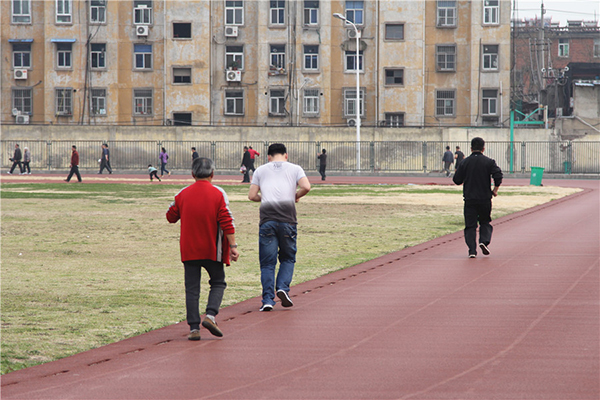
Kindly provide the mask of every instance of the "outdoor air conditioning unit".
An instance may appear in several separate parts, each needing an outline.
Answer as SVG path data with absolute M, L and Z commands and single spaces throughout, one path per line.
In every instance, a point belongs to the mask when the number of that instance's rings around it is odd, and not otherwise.
M 29 124 L 29 115 L 17 115 L 16 118 L 16 124 Z
M 357 120 L 353 118 L 349 118 L 348 120 L 347 118 L 347 126 L 351 127 L 355 127 L 357 123 Z
M 136 33 L 138 37 L 147 37 L 149 34 L 149 26 L 147 25 L 139 25 L 134 29 L 136 29 Z
M 26 69 L 15 69 L 14 72 L 14 79 L 19 80 L 26 80 L 28 77 L 28 70 Z
M 347 29 L 347 35 L 348 39 L 356 39 L 357 33 L 357 31 L 354 29 Z M 360 39 L 361 37 L 361 30 L 358 30 L 358 38 Z
M 238 37 L 238 27 L 236 26 L 226 26 L 225 29 L 225 37 L 231 37 L 235 38 Z
M 231 71 L 226 71 L 226 80 L 229 82 L 240 82 L 241 80 L 241 71 L 237 70 L 229 70 Z

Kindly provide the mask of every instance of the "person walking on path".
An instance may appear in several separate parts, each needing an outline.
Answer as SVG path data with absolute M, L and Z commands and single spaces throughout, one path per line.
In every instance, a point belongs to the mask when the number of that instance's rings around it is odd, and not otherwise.
M 161 164 L 161 175 L 159 176 L 163 177 L 164 173 L 167 173 L 168 175 L 172 174 L 166 168 L 169 156 L 165 148 L 161 146 L 161 151 L 159 155 L 159 157 Z
M 70 182 L 71 178 L 75 174 L 79 183 L 81 183 L 82 179 L 78 168 L 79 162 L 79 155 L 77 149 L 75 145 L 72 146 L 72 151 L 70 165 L 70 169 L 71 167 L 69 174 L 65 180 L 65 182 Z
M 327 158 L 326 149 L 322 149 L 322 153 L 321 154 L 317 153 L 317 157 L 320 161 L 319 166 L 319 172 L 321 176 L 321 180 L 324 181 L 326 180 L 326 176 L 325 172 L 327 164 Z
M 157 174 L 157 169 L 150 164 L 148 165 L 148 169 L 150 180 L 152 182 L 154 177 L 161 181 L 161 179 Z
M 244 151 L 242 160 L 241 165 L 242 166 L 246 168 L 243 172 L 244 175 L 242 183 L 250 183 L 249 173 L 252 166 L 251 156 L 249 150 L 248 146 L 244 146 L 243 152 Z
M 459 146 L 456 146 L 456 150 L 454 155 L 455 163 L 455 171 L 457 170 L 460 164 L 464 158 L 465 157 L 463 152 L 461 151 Z
M 13 162 L 12 166 L 8 174 L 12 174 L 16 166 L 20 167 L 19 168 L 19 172 L 22 174 L 23 173 L 23 169 L 21 161 L 22 159 L 22 153 L 19 144 L 15 144 L 15 149 L 13 154 L 13 158 L 8 159 Z
M 445 171 L 447 177 L 450 176 L 450 167 L 454 162 L 454 157 L 451 151 L 449 146 L 446 146 L 446 150 L 443 156 L 442 160 L 444 163 L 444 167 L 443 171 Z
M 195 147 L 193 147 L 191 148 L 192 154 L 192 163 L 197 157 L 198 159 L 199 155 L 197 152 Z
M 261 155 L 259 153 L 250 146 L 248 148 L 248 152 L 250 153 L 251 169 L 254 174 L 255 168 L 255 158 Z
M 311 185 L 302 168 L 295 164 L 288 162 L 287 150 L 284 144 L 274 143 L 268 147 L 268 163 L 257 168 L 250 186 L 248 197 L 251 201 L 260 202 L 259 247 L 259 259 L 261 271 L 262 297 L 262 306 L 259 311 L 271 311 L 275 304 L 275 294 L 280 299 L 283 307 L 292 307 L 293 303 L 289 296 L 290 286 L 293 276 L 296 259 L 297 245 L 297 219 L 295 203 L 310 191 Z M 275 273 L 278 256 L 280 265 L 276 278 Z
M 199 304 L 201 267 L 208 271 L 210 289 L 206 309 L 206 316 L 201 324 L 212 334 L 219 337 L 224 336 L 214 319 L 218 314 L 226 286 L 224 264 L 229 266 L 231 261 L 237 261 L 239 256 L 235 236 L 235 227 L 227 196 L 223 189 L 212 184 L 214 173 L 214 163 L 211 159 L 199 157 L 192 162 L 192 173 L 195 183 L 181 190 L 175 197 L 166 214 L 167 219 L 171 224 L 181 220 L 180 241 L 181 259 L 184 265 L 187 322 L 190 328 L 189 340 L 200 340 L 200 321 Z
M 110 163 L 110 152 L 108 148 L 108 144 L 104 143 L 106 144 L 102 144 L 102 153 L 100 163 L 101 161 L 100 169 L 98 173 L 98 174 L 102 174 L 103 170 L 106 168 L 110 175 L 111 173 L 112 175 L 112 169 Z
M 483 155 L 485 148 L 485 141 L 479 137 L 474 137 L 471 142 L 471 155 L 463 160 L 454 175 L 453 182 L 458 185 L 463 184 L 464 210 L 465 227 L 464 232 L 465 241 L 467 245 L 470 258 L 475 258 L 477 254 L 477 244 L 476 237 L 477 225 L 479 222 L 479 247 L 484 255 L 490 255 L 489 245 L 491 241 L 493 229 L 491 221 L 492 197 L 496 197 L 503 178 L 503 173 L 494 160 Z M 494 182 L 494 188 L 491 190 L 491 178 Z
M 31 154 L 28 148 L 29 147 L 24 147 L 23 156 L 23 161 L 22 174 L 31 174 L 30 165 L 29 165 L 31 161 Z

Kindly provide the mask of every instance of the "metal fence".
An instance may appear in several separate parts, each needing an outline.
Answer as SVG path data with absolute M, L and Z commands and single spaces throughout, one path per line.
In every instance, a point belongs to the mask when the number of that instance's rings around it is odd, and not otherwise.
M 148 165 L 160 166 L 159 154 L 163 146 L 169 155 L 167 168 L 174 171 L 190 170 L 191 148 L 195 147 L 200 156 L 213 158 L 218 172 L 237 171 L 241 164 L 244 146 L 251 146 L 261 154 L 255 160 L 256 168 L 267 161 L 267 150 L 270 142 L 264 141 L 243 142 L 229 141 L 99 141 L 24 140 L 18 142 L 21 149 L 29 148 L 31 155 L 30 167 L 34 170 L 66 170 L 70 167 L 71 145 L 76 145 L 80 156 L 80 169 L 88 172 L 99 168 L 99 160 L 102 154 L 101 145 L 105 142 L 109 147 L 112 167 L 116 170 L 145 171 Z M 318 168 L 317 154 L 324 148 L 328 152 L 328 172 L 358 172 L 357 157 L 360 151 L 360 172 L 405 173 L 442 171 L 442 156 L 447 145 L 453 153 L 458 145 L 467 156 L 471 143 L 459 141 L 440 142 L 428 141 L 385 141 L 375 142 L 298 141 L 286 143 L 290 161 L 299 165 L 309 172 Z M 600 142 L 559 141 L 549 142 L 506 142 L 486 142 L 485 154 L 494 159 L 504 172 L 527 173 L 534 167 L 542 167 L 547 173 L 576 174 L 600 174 Z M 14 153 L 15 141 L 1 140 L 0 145 L 0 162 L 2 168 L 9 168 L 12 164 L 9 159 Z

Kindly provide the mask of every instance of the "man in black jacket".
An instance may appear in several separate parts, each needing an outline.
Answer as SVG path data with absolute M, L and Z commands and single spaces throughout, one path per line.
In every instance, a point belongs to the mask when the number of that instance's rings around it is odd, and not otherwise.
M 22 174 L 23 173 L 23 169 L 21 161 L 22 157 L 22 153 L 19 144 L 15 144 L 15 149 L 14 154 L 12 158 L 10 158 L 10 161 L 13 161 L 13 164 L 8 174 L 12 174 L 16 166 L 20 167 L 19 168 L 19 172 Z
M 465 241 L 468 247 L 470 258 L 475 258 L 477 254 L 476 232 L 478 221 L 480 226 L 479 239 L 479 247 L 484 255 L 491 254 L 488 247 L 491 241 L 493 228 L 491 222 L 492 197 L 497 196 L 498 190 L 502 182 L 503 173 L 494 160 L 483 155 L 485 148 L 485 142 L 482 138 L 476 137 L 471 140 L 471 155 L 461 162 L 453 177 L 454 183 L 458 185 L 463 184 L 464 208 L 465 227 L 464 232 Z M 491 179 L 495 180 L 493 189 L 491 189 Z

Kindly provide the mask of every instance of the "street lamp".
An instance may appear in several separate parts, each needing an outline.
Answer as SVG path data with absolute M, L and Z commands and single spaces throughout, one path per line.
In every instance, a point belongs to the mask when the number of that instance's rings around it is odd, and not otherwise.
M 334 13 L 333 16 L 341 20 L 345 21 L 345 23 L 350 24 L 354 28 L 356 36 L 356 60 L 355 64 L 356 76 L 356 103 L 355 107 L 356 113 L 356 148 L 357 166 L 357 170 L 360 171 L 360 128 L 361 124 L 360 107 L 360 84 L 359 61 L 359 46 L 360 32 L 355 24 L 347 19 L 345 16 L 339 13 Z

